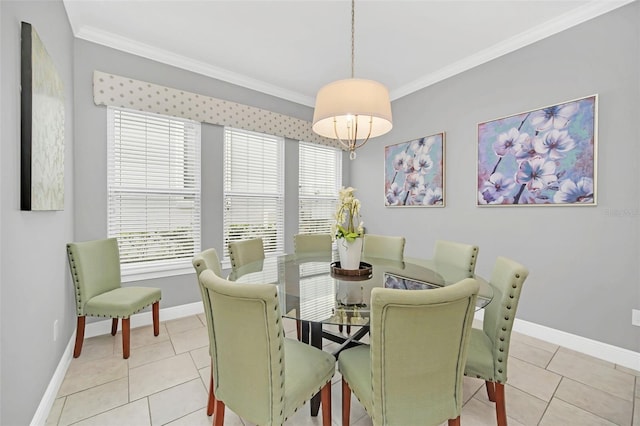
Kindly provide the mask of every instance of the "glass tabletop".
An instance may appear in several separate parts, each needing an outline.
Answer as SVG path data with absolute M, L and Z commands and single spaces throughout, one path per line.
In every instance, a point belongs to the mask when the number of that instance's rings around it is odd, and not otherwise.
M 229 280 L 241 283 L 272 283 L 277 285 L 281 309 L 285 317 L 299 320 L 326 324 L 347 325 L 367 325 L 369 321 L 369 305 L 371 290 L 376 287 L 396 288 L 412 291 L 426 290 L 455 283 L 465 278 L 472 277 L 479 281 L 480 288 L 476 308 L 481 309 L 489 303 L 493 296 L 493 290 L 487 281 L 464 270 L 430 260 L 406 259 L 402 262 L 376 258 L 363 258 L 361 261 L 372 267 L 358 271 L 359 275 L 342 275 L 343 271 L 336 267 L 333 256 L 324 254 L 297 256 L 292 254 L 272 257 L 240 267 L 229 275 Z

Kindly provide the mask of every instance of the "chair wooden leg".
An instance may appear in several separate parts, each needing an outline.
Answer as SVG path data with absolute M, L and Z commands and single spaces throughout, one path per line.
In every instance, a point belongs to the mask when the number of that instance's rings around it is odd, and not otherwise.
M 152 304 L 153 325 L 154 331 L 154 336 L 158 336 L 159 334 L 159 302 L 156 302 Z
M 122 332 L 123 354 L 123 358 L 128 360 L 130 353 L 130 318 L 122 318 Z
M 459 416 L 454 419 L 449 419 L 448 422 L 448 426 L 461 426 L 460 417 L 461 416 Z
M 507 426 L 507 421 L 505 401 L 505 391 L 504 384 L 500 383 L 495 383 L 495 398 L 497 421 L 497 426 Z
M 491 402 L 495 402 L 495 394 L 494 383 L 490 381 L 485 381 L 486 390 L 487 392 L 488 398 Z
M 342 382 L 342 426 L 349 426 L 350 414 L 351 390 L 347 382 L 346 382 L 343 377 Z
M 207 411 L 207 415 L 209 416 L 214 415 L 216 402 L 214 391 L 213 367 L 213 362 L 212 361 L 210 378 L 209 393 Z
M 343 331 L 343 325 L 338 325 L 338 329 L 341 334 Z
M 77 327 L 75 344 L 73 356 L 75 358 L 79 357 L 81 353 L 84 338 L 85 322 L 86 316 L 77 316 Z
M 331 381 L 329 381 L 321 390 L 322 419 L 323 426 L 331 426 L 332 421 L 331 420 Z
M 346 327 L 346 331 L 349 336 L 351 333 L 351 325 L 347 325 Z
M 300 320 L 296 320 L 296 330 L 297 340 L 300 341 L 301 341 L 302 333 L 301 328 L 302 330 L 302 325 Z
M 213 426 L 223 426 L 224 422 L 224 420 L 225 406 L 223 402 L 217 399 L 216 404 L 214 418 L 213 422 Z
M 117 318 L 112 318 L 112 322 L 111 335 L 114 336 L 115 336 L 117 332 L 118 322 L 118 318 L 116 317 Z

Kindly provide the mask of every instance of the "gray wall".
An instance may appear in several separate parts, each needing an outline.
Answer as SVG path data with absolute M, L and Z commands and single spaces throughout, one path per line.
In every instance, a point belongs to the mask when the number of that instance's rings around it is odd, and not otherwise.
M 640 3 L 634 3 L 393 102 L 394 126 L 392 132 L 369 143 L 352 166 L 351 184 L 358 189 L 364 219 L 370 232 L 409 236 L 406 249 L 407 255 L 431 257 L 435 239 L 444 239 L 478 244 L 480 248 L 477 271 L 484 276 L 489 277 L 496 255 L 508 256 L 526 265 L 531 272 L 523 291 L 518 318 L 635 351 L 640 351 L 640 328 L 631 326 L 631 308 L 640 308 L 639 282 L 638 201 L 638 182 L 640 95 Z M 477 123 L 589 95 L 599 93 L 598 207 L 475 207 L 476 159 L 476 131 Z M 446 131 L 446 208 L 385 208 L 383 202 L 383 178 L 384 146 L 439 132 Z
M 0 6 L 2 23 L 1 28 L 1 59 L 2 65 L 1 86 L 2 124 L 0 141 L 1 195 L 0 225 L 2 232 L 0 247 L 1 319 L 1 411 L 0 424 L 7 425 L 29 424 L 69 340 L 74 322 L 74 304 L 64 245 L 73 238 L 74 201 L 73 190 L 73 98 L 72 33 L 61 1 L 23 2 L 1 1 Z M 20 21 L 30 22 L 38 33 L 54 62 L 65 87 L 65 200 L 64 211 L 52 212 L 24 212 L 20 211 L 20 27 Z M 57 341 L 53 341 L 53 323 L 59 320 L 60 336 Z

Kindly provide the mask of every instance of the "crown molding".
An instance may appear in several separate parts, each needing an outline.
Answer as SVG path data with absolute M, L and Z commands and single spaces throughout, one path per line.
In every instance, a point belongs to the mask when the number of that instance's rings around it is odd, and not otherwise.
M 83 26 L 75 32 L 75 37 L 159 62 L 170 65 L 223 81 L 307 106 L 313 107 L 315 100 L 314 98 L 255 79 L 217 67 L 162 49 L 89 26 Z
M 582 7 L 553 19 L 495 45 L 438 70 L 390 92 L 390 100 L 395 100 L 439 82 L 480 65 L 529 45 L 623 6 L 638 0 L 621 0 L 611 1 L 595 0 Z

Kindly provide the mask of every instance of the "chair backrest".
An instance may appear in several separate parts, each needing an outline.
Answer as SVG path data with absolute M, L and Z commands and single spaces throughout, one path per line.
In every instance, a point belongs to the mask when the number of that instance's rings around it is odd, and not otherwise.
M 201 252 L 193 258 L 192 263 L 196 272 L 196 279 L 201 293 L 207 326 L 209 335 L 210 347 L 210 353 L 212 356 L 215 351 L 213 345 L 213 325 L 211 322 L 211 305 L 208 294 L 199 279 L 199 275 L 205 270 L 211 270 L 216 276 L 222 276 L 221 268 L 219 258 L 215 249 L 211 248 Z
M 294 251 L 296 255 L 307 254 L 331 253 L 332 247 L 332 239 L 330 234 L 296 234 L 294 237 Z
M 437 424 L 460 415 L 462 407 L 462 382 L 473 315 L 479 286 L 473 278 L 467 278 L 457 283 L 437 289 L 413 291 L 379 288 L 373 288 L 371 295 L 371 321 L 370 325 L 373 403 L 374 411 L 372 416 L 374 424 Z
M 404 260 L 404 254 L 405 238 L 397 236 L 387 236 L 371 234 L 365 234 L 363 244 L 363 257 L 372 257 L 393 260 Z
M 469 269 L 468 270 L 470 274 L 474 274 L 479 248 L 477 245 L 473 245 L 456 242 L 440 240 L 437 240 L 435 244 L 434 256 L 434 260 L 439 263 L 445 263 L 456 267 Z
M 494 292 L 493 299 L 484 310 L 483 330 L 493 344 L 494 375 L 497 381 L 504 383 L 507 379 L 507 362 L 509 351 L 511 333 L 523 284 L 528 275 L 528 270 L 522 265 L 510 259 L 498 256 L 490 280 Z
M 67 252 L 71 275 L 75 288 L 76 306 L 77 316 L 85 316 L 84 307 L 87 301 L 96 296 L 121 286 L 121 274 L 118 244 L 116 238 L 105 239 L 82 242 L 67 243 Z
M 228 247 L 230 256 L 231 264 L 234 269 L 252 262 L 260 260 L 265 258 L 263 243 L 262 237 L 252 239 L 230 242 Z
M 272 284 L 245 284 L 239 285 L 217 276 L 210 270 L 204 270 L 199 278 L 204 287 L 211 304 L 211 322 L 213 326 L 214 352 L 213 356 L 215 393 L 216 397 L 242 418 L 256 424 L 284 424 L 284 418 L 284 334 L 276 286 Z

